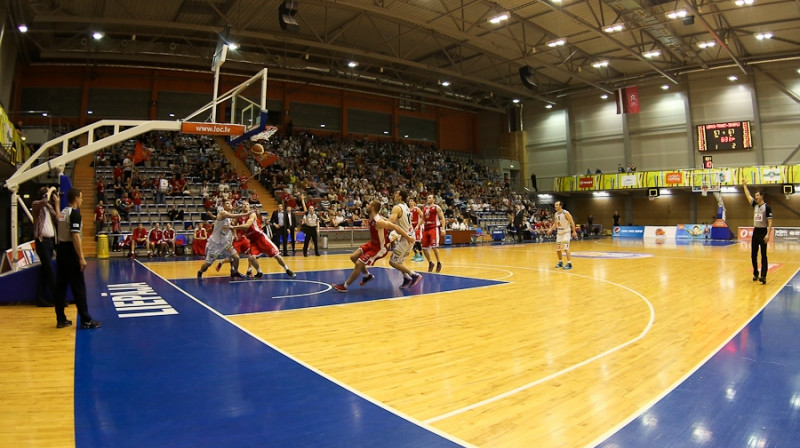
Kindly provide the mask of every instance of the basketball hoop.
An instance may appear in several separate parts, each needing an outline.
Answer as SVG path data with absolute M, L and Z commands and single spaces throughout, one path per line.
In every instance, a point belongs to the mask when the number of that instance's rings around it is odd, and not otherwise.
M 703 197 L 706 197 L 708 194 L 709 187 L 708 186 L 705 182 L 701 186 L 701 193 Z
M 249 140 L 253 141 L 267 140 L 271 137 L 278 131 L 278 127 L 267 125 L 264 130 L 258 133 L 251 136 Z

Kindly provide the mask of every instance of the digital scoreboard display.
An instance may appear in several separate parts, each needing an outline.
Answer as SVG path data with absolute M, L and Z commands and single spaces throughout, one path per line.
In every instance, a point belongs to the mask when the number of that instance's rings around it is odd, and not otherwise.
M 738 121 L 736 122 L 730 122 L 700 125 L 697 127 L 698 137 L 698 147 L 701 152 L 707 151 L 752 149 L 752 141 L 749 121 Z

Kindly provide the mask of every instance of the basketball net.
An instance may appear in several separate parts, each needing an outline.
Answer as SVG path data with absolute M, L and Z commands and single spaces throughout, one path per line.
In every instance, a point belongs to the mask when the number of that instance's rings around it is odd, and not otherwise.
M 706 197 L 708 194 L 708 189 L 709 191 L 708 185 L 704 184 L 701 187 L 701 193 L 703 197 Z
M 249 140 L 256 142 L 262 140 L 267 140 L 271 137 L 278 131 L 278 127 L 267 125 L 264 130 L 258 133 L 251 136 Z

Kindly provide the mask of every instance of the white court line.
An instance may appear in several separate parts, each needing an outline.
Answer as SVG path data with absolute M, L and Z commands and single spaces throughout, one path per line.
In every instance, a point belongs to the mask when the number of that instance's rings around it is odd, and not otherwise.
M 332 285 L 324 282 L 308 280 L 299 279 L 249 279 L 245 282 L 291 282 L 295 283 L 299 282 L 317 284 L 326 286 L 326 288 L 322 290 L 308 293 L 287 295 L 281 296 L 273 296 L 272 299 L 280 299 L 287 298 L 300 297 L 321 294 L 328 291 L 332 289 Z
M 453 442 L 469 448 L 479 448 L 471 444 L 428 424 L 389 406 L 382 402 L 356 389 L 321 371 L 270 343 L 229 319 L 227 317 L 154 271 L 150 269 L 143 263 L 138 260 L 134 260 L 143 267 L 199 304 L 231 325 L 258 341 L 305 368 L 315 373 L 337 385 L 359 397 L 407 421 Z
M 431 424 L 463 413 L 501 400 L 563 375 L 611 354 L 639 341 L 647 334 L 652 327 L 655 317 L 655 311 L 651 302 L 640 293 L 628 287 L 608 280 L 598 279 L 591 277 L 570 272 L 569 275 L 607 283 L 619 287 L 628 291 L 641 298 L 648 305 L 650 312 L 650 317 L 648 323 L 638 336 L 624 343 L 603 352 L 581 362 L 547 376 L 508 391 L 450 412 L 425 420 L 424 423 Z M 543 271 L 545 269 L 521 267 L 510 267 L 517 269 L 523 269 L 539 271 Z

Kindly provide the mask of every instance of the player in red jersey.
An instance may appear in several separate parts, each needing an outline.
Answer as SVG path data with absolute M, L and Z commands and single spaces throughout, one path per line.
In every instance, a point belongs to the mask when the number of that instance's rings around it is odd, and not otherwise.
M 242 231 L 250 246 L 250 254 L 248 258 L 251 266 L 255 268 L 257 272 L 254 277 L 259 278 L 264 277 L 256 257 L 261 254 L 263 254 L 270 258 L 274 258 L 290 278 L 296 277 L 296 274 L 288 267 L 275 244 L 270 241 L 261 229 L 260 215 L 255 211 L 250 209 L 250 205 L 245 202 L 242 206 L 242 213 L 247 213 L 248 215 L 241 224 L 233 227 L 237 232 Z
M 205 227 L 200 223 L 194 231 L 194 238 L 192 242 L 192 253 L 195 255 L 200 255 L 204 256 L 208 237 Z
M 165 223 L 165 228 L 163 232 L 163 241 L 166 245 L 168 250 L 167 255 L 171 256 L 175 254 L 175 242 L 176 240 L 175 235 L 175 231 L 172 227 L 170 222 Z
M 389 232 L 393 230 L 410 243 L 414 243 L 414 236 L 405 233 L 401 227 L 380 216 L 381 202 L 374 200 L 369 203 L 368 208 L 369 218 L 368 225 L 370 232 L 370 241 L 364 244 L 353 252 L 350 257 L 355 266 L 352 272 L 344 284 L 332 284 L 333 288 L 338 291 L 344 293 L 348 291 L 348 286 L 358 278 L 359 272 L 364 274 L 360 283 L 362 286 L 373 279 L 375 277 L 368 271 L 367 266 L 372 266 L 375 262 L 384 257 L 390 252 L 389 247 L 391 243 L 389 236 Z
M 434 265 L 430 256 L 430 249 L 433 249 L 436 260 L 436 272 L 440 272 L 442 267 L 438 249 L 440 238 L 443 238 L 446 232 L 444 214 L 441 208 L 434 201 L 434 196 L 429 193 L 426 204 L 423 208 L 424 228 L 422 242 L 422 249 L 426 259 L 429 263 L 428 272 L 433 271 Z
M 149 243 L 151 248 L 153 252 L 148 251 L 148 257 L 152 257 L 153 253 L 157 254 L 155 255 L 162 256 L 166 252 L 167 246 L 164 240 L 163 236 L 163 232 L 160 228 L 160 224 L 155 221 L 153 229 L 150 230 L 149 235 Z
M 138 226 L 133 229 L 129 257 L 135 257 L 135 251 L 137 247 L 145 247 L 147 250 L 149 256 L 151 256 L 151 247 L 148 238 L 148 232 L 141 221 Z
M 413 248 L 414 252 L 414 256 L 412 257 L 412 261 L 424 261 L 421 244 L 423 231 L 423 212 L 417 205 L 415 198 L 409 198 L 408 204 L 411 211 L 412 227 L 413 227 L 416 241 Z

